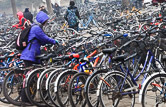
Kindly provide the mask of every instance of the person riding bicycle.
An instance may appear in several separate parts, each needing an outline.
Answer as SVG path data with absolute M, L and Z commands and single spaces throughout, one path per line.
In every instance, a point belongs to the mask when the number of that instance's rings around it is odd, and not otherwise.
M 24 19 L 24 16 L 22 12 L 18 12 L 17 15 L 18 20 L 19 18 L 19 23 L 15 25 L 11 26 L 16 28 L 18 29 L 19 28 L 23 29 L 22 30 L 28 26 L 29 26 L 29 23 L 25 17 Z
M 72 28 L 76 30 L 77 32 L 78 30 L 78 26 L 80 18 L 80 17 L 77 7 L 75 6 L 75 2 L 74 1 L 70 1 L 70 8 L 69 6 L 64 17 L 67 22 L 68 22 L 69 28 Z
M 29 33 L 28 40 L 29 41 L 33 40 L 32 43 L 29 43 L 26 48 L 22 51 L 20 59 L 24 60 L 25 66 L 28 67 L 34 65 L 32 64 L 36 64 L 40 63 L 40 60 L 35 58 L 37 57 L 36 56 L 40 55 L 41 51 L 40 50 L 41 45 L 50 44 L 55 44 L 57 43 L 58 45 L 58 41 L 48 37 L 44 32 L 42 28 L 47 23 L 49 18 L 45 12 L 41 11 L 37 14 L 36 18 L 37 22 L 41 24 L 41 25 L 33 23 L 32 26 L 32 27 Z M 23 88 L 21 96 L 22 97 L 22 101 L 26 103 L 28 102 L 29 104 L 28 98 L 26 96 L 24 88 Z

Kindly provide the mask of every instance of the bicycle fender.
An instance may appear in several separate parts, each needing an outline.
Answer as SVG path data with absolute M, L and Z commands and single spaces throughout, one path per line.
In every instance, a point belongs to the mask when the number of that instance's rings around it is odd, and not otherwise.
M 44 68 L 37 68 L 33 70 L 27 75 L 26 74 L 25 87 L 26 89 L 27 85 L 29 79 L 31 75 L 39 70 L 46 69 Z
M 46 81 L 46 90 L 48 90 L 49 83 L 49 79 L 50 80 L 52 75 L 56 74 L 59 70 L 65 70 L 65 68 L 59 68 L 55 70 L 50 73 Z
M 143 102 L 142 101 L 142 97 L 143 91 L 145 87 L 145 86 L 149 80 L 153 77 L 157 75 L 166 74 L 166 73 L 162 72 L 159 73 L 158 71 L 157 73 L 153 73 L 153 74 L 147 77 L 147 80 L 146 78 L 139 93 L 139 103 Z
M 58 88 L 57 90 L 58 87 L 58 84 L 60 77 L 64 74 L 68 72 L 79 73 L 75 70 L 69 69 L 70 70 L 65 70 L 65 71 L 59 74 L 54 84 L 54 92 L 57 92 Z
M 40 88 L 40 82 L 41 80 L 43 75 L 44 75 L 48 72 L 52 70 L 55 70 L 57 68 L 49 68 L 45 70 L 40 74 L 40 75 L 37 81 L 37 90 L 41 89 Z

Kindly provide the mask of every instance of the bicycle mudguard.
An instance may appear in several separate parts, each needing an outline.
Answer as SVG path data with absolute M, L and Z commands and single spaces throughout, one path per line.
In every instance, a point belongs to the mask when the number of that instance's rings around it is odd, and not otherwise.
M 57 92 L 58 88 L 57 90 L 58 87 L 58 84 L 60 77 L 64 74 L 68 72 L 71 72 L 75 74 L 78 73 L 77 71 L 72 69 L 67 69 L 69 70 L 66 70 L 58 75 L 58 76 L 54 84 L 54 92 Z
M 153 74 L 147 77 L 147 80 L 146 78 L 143 84 L 139 93 L 139 103 L 143 102 L 142 101 L 142 97 L 143 91 L 145 87 L 145 86 L 150 79 L 155 76 L 158 75 L 166 74 L 165 72 L 156 72 L 158 73 L 153 73 Z
M 49 69 L 45 69 L 40 75 L 37 81 L 37 90 L 41 89 L 40 88 L 40 82 L 42 78 L 42 76 L 46 74 L 48 72 L 52 70 L 55 70 L 57 68 L 47 68 Z
M 39 70 L 44 70 L 46 68 L 42 67 L 44 68 L 37 68 L 33 70 L 27 75 L 26 74 L 25 87 L 26 89 L 27 85 L 29 79 L 31 75 Z
M 46 81 L 46 90 L 48 90 L 49 83 L 49 79 L 50 80 L 52 75 L 55 75 L 58 71 L 65 70 L 67 69 L 65 68 L 57 68 L 57 69 L 51 72 L 48 77 Z

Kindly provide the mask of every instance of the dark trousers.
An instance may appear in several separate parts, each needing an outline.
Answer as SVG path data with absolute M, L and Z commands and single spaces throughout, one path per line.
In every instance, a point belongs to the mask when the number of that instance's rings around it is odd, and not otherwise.
M 29 101 L 27 97 L 25 92 L 25 88 L 22 88 L 21 95 L 22 102 L 28 102 L 29 104 Z M 28 61 L 24 60 L 25 67 L 29 67 L 33 65 L 34 64 L 36 64 L 34 62 L 30 61 Z M 25 71 L 24 74 L 26 75 L 28 71 Z
M 70 25 L 69 28 L 71 28 L 77 31 L 77 33 L 79 29 L 78 24 L 80 23 L 75 24 L 77 25 L 71 27 Z
M 136 8 L 138 9 L 142 8 L 142 0 L 137 0 L 136 3 Z

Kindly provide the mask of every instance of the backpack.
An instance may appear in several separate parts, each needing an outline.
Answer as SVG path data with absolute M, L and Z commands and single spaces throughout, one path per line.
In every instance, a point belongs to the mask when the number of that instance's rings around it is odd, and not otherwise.
M 33 26 L 28 26 L 28 27 L 21 31 L 21 32 L 18 36 L 16 40 L 16 49 L 19 50 L 23 50 L 27 47 L 28 43 L 33 43 L 31 42 L 35 39 L 33 39 L 28 42 L 28 38 L 29 34 L 30 31 Z M 31 44 L 29 48 L 30 49 L 31 48 Z
M 78 17 L 76 15 L 76 9 L 74 9 L 68 10 L 70 9 L 67 10 L 68 12 L 67 18 L 68 24 L 70 27 L 74 27 L 78 22 Z

